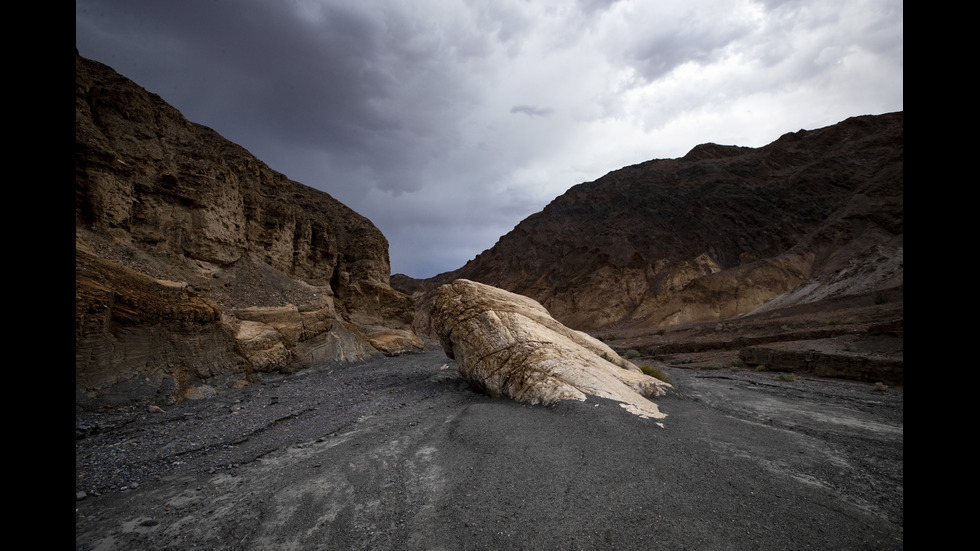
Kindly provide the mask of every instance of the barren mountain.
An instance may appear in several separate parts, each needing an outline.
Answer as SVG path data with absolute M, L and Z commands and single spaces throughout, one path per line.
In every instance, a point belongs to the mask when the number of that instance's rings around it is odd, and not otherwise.
M 883 324 L 901 329 L 903 280 L 903 112 L 855 117 L 829 127 L 788 133 L 766 146 L 754 148 L 708 144 L 698 145 L 682 158 L 654 160 L 616 170 L 595 181 L 576 185 L 498 240 L 494 246 L 455 271 L 422 281 L 395 274 L 391 281 L 396 288 L 415 295 L 418 304 L 417 329 L 429 333 L 427 316 L 432 289 L 459 277 L 495 286 L 536 299 L 560 322 L 656 355 L 668 330 L 677 338 L 692 334 L 686 328 L 707 323 L 728 322 L 728 342 L 742 332 L 733 324 L 771 312 L 809 312 L 804 318 L 823 308 L 853 313 L 854 299 L 860 298 L 862 325 L 854 329 L 841 316 L 833 320 L 837 334 L 845 330 L 865 331 Z M 795 325 L 782 321 L 776 328 Z
M 136 402 L 170 403 L 249 383 L 257 372 L 289 372 L 330 361 L 357 361 L 419 348 L 422 344 L 412 328 L 414 306 L 410 296 L 391 290 L 387 240 L 371 222 L 327 194 L 288 179 L 207 127 L 187 121 L 177 110 L 108 67 L 76 54 L 76 404 L 88 407 Z
M 76 550 L 457 549 L 903 549 L 903 389 L 886 386 L 902 379 L 902 114 L 856 118 L 827 129 L 789 134 L 764 149 L 699 146 L 683 159 L 651 161 L 573 188 L 462 269 L 427 281 L 391 276 L 385 238 L 371 222 L 324 193 L 290 180 L 207 128 L 188 121 L 159 97 L 76 53 Z M 663 364 L 674 389 L 639 409 L 623 408 L 623 394 L 588 393 L 588 398 L 535 406 L 473 392 L 472 365 L 509 378 L 486 361 L 497 350 L 520 371 L 534 359 L 560 363 L 568 383 L 603 378 L 601 372 L 573 373 L 595 361 L 646 371 L 609 353 L 609 349 Z M 543 301 L 559 321 L 590 330 L 598 339 L 559 326 L 538 304 L 492 289 L 483 308 L 446 292 L 444 307 L 445 349 L 399 354 L 423 346 L 412 323 L 428 324 L 430 290 L 466 276 Z M 772 369 L 881 382 L 877 384 L 765 373 Z M 650 381 L 613 372 L 617 381 Z

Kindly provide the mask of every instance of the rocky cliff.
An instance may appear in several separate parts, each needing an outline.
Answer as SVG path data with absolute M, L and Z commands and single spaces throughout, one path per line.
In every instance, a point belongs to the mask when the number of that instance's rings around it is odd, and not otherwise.
M 377 354 L 396 354 L 422 346 L 413 329 L 413 298 L 390 288 L 387 240 L 371 222 L 328 195 L 288 179 L 209 128 L 190 122 L 165 102 L 104 65 L 76 56 L 76 405 L 87 407 L 147 401 L 163 403 L 209 394 L 254 380 L 256 372 L 288 372 L 325 363 L 362 360 Z
M 788 133 L 766 146 L 755 148 L 701 144 L 679 159 L 654 160 L 616 170 L 595 181 L 574 186 L 541 211 L 524 220 L 494 246 L 455 271 L 421 281 L 393 275 L 395 287 L 415 294 L 420 303 L 419 329 L 428 331 L 426 316 L 434 288 L 461 277 L 525 295 L 543 304 L 559 322 L 578 329 L 668 327 L 687 323 L 730 319 L 750 312 L 834 298 L 903 288 L 903 112 L 883 115 L 855 117 L 826 128 Z

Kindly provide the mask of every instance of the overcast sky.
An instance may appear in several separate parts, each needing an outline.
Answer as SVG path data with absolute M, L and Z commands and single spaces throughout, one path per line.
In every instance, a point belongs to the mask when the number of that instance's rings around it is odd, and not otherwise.
M 374 222 L 389 239 L 392 272 L 423 278 L 460 267 L 571 186 L 596 179 L 613 170 L 655 158 L 676 158 L 703 142 L 759 147 L 787 132 L 829 126 L 851 116 L 903 110 L 903 1 L 895 0 L 76 0 L 76 46 L 82 56 L 103 62 L 173 105 L 192 121 L 207 125 L 292 179 L 325 191 Z

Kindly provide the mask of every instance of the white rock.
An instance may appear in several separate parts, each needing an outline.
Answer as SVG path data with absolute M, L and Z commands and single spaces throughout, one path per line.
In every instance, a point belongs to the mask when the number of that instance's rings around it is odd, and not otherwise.
M 519 401 L 535 404 L 548 404 L 567 399 L 585 401 L 589 395 L 616 400 L 629 411 L 644 418 L 664 418 L 657 405 L 646 398 L 664 395 L 671 385 L 644 374 L 637 366 L 622 358 L 605 344 L 584 333 L 570 329 L 553 319 L 545 308 L 532 299 L 491 286 L 460 279 L 439 288 L 431 313 L 433 325 L 447 355 L 456 360 L 461 374 L 472 387 L 494 397 L 507 396 Z

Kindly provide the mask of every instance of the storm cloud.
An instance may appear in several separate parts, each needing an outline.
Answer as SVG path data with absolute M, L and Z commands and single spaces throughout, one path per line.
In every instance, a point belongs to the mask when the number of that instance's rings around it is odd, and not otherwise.
M 80 0 L 76 2 L 76 45 L 81 55 L 105 63 L 171 103 L 189 119 L 211 127 L 290 178 L 325 191 L 372 220 L 388 237 L 393 271 L 424 278 L 459 267 L 568 188 L 621 167 L 655 158 L 678 157 L 704 141 L 760 147 L 788 131 L 825 126 L 856 115 L 903 110 L 903 3 L 895 0 L 712 0 L 647 2 L 626 0 L 504 1 L 282 0 L 159 1 Z

